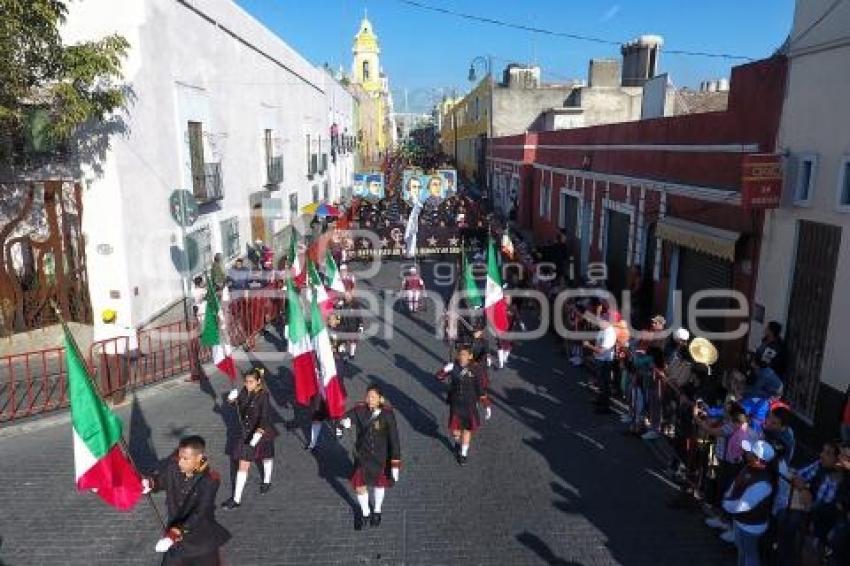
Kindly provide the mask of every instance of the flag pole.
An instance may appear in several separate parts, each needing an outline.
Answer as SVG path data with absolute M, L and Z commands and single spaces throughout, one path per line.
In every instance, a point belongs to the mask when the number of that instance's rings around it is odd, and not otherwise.
M 64 318 L 55 301 L 50 298 L 50 304 L 60 322 L 66 337 L 68 344 L 72 349 L 77 358 L 85 362 L 74 337 L 70 331 Z M 145 498 L 149 504 L 163 532 L 167 531 L 166 524 L 158 508 L 153 500 L 151 493 L 144 494 Z M 129 447 L 123 435 L 123 428 L 118 440 L 125 454 L 131 464 L 140 477 L 143 477 L 130 452 Z M 93 387 L 100 400 L 104 401 L 103 395 L 97 383 L 92 377 L 86 367 L 85 377 Z

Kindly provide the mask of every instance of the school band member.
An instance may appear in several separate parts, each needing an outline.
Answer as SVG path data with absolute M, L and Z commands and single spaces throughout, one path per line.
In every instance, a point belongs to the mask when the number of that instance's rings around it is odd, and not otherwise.
M 359 403 L 347 413 L 340 423 L 344 429 L 354 429 L 355 434 L 354 453 L 354 471 L 351 478 L 351 483 L 361 510 L 356 515 L 354 526 L 355 530 L 361 530 L 367 521 L 372 527 L 379 527 L 382 519 L 382 506 L 387 489 L 393 486 L 399 479 L 401 463 L 401 450 L 399 436 L 394 412 L 383 396 L 379 387 L 373 384 L 368 387 L 364 402 Z M 369 489 L 372 490 L 372 504 L 370 505 Z
M 256 462 L 262 465 L 263 475 L 260 492 L 264 494 L 270 490 L 274 458 L 274 440 L 277 435 L 271 417 L 270 395 L 265 385 L 263 370 L 259 368 L 246 372 L 242 389 L 234 389 L 227 395 L 227 401 L 236 409 L 239 425 L 228 441 L 228 452 L 237 468 L 233 496 L 221 505 L 226 509 L 234 509 L 240 506 L 251 463 Z
M 425 287 L 424 281 L 419 274 L 417 268 L 413 265 L 403 279 L 402 288 L 408 308 L 409 312 L 418 312 L 422 293 Z
M 516 303 L 512 300 L 510 295 L 505 295 L 504 300 L 507 306 L 508 332 L 516 332 L 525 330 L 525 326 L 518 309 Z M 513 346 L 513 342 L 503 337 L 497 338 L 497 364 L 499 369 L 503 369 L 510 356 Z
M 484 409 L 485 419 L 489 420 L 491 413 L 490 404 L 485 385 L 485 378 L 480 367 L 474 363 L 470 345 L 459 345 L 455 362 L 447 364 L 435 376 L 448 385 L 449 427 L 454 441 L 456 458 L 459 465 L 466 464 L 473 433 L 480 427 L 479 405 Z

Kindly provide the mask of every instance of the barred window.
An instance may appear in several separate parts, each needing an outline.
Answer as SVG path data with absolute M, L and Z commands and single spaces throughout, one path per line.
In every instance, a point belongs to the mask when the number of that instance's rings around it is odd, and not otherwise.
M 208 225 L 187 234 L 187 253 L 189 266 L 189 270 L 192 276 L 202 273 L 212 267 L 213 255 L 211 231 Z
M 221 222 L 220 225 L 223 253 L 226 259 L 232 259 L 239 255 L 240 249 L 239 228 L 238 217 L 234 216 Z

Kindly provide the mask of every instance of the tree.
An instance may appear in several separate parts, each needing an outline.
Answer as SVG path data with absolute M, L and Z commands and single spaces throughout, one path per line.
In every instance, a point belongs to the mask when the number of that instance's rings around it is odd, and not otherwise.
M 127 40 L 118 35 L 111 35 L 98 40 L 71 45 L 63 44 L 59 31 L 67 13 L 67 0 L 0 0 L 0 74 L 0 164 L 13 165 L 26 164 L 33 156 L 61 148 L 80 132 L 82 125 L 103 121 L 125 103 L 125 91 L 121 83 L 121 64 L 129 47 Z

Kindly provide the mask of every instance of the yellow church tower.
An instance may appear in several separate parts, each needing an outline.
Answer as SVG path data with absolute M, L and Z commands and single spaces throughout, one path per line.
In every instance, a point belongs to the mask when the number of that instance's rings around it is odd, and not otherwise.
M 369 101 L 359 105 L 359 122 L 361 130 L 361 156 L 366 164 L 377 165 L 385 154 L 392 138 L 391 132 L 393 127 L 390 119 L 391 105 L 386 79 L 383 75 L 380 65 L 380 49 L 378 38 L 368 17 L 364 15 L 354 39 L 353 50 L 352 83 L 359 86 Z
M 352 74 L 355 83 L 362 85 L 367 92 L 373 93 L 382 91 L 380 63 L 379 59 L 380 49 L 377 36 L 374 32 L 371 22 L 364 16 L 354 42 L 352 51 L 354 55 Z

